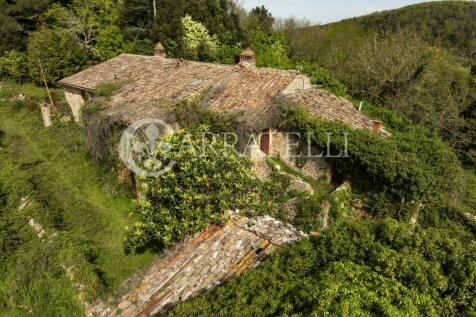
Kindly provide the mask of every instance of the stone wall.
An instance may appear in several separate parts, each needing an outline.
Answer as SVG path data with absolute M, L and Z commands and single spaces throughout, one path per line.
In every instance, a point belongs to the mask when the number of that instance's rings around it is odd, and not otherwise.
M 292 168 L 306 176 L 312 177 L 330 183 L 332 179 L 332 167 L 324 158 L 316 157 L 309 157 L 308 152 L 310 150 L 305 147 L 303 148 L 302 140 L 296 135 L 277 132 L 276 130 L 272 130 L 270 155 L 273 156 L 279 157 Z M 318 148 L 311 148 L 311 154 L 314 155 L 321 153 Z
M 64 91 L 66 100 L 68 103 L 71 109 L 73 115 L 76 122 L 79 122 L 80 118 L 80 112 L 81 108 L 85 102 L 85 100 L 84 96 L 85 92 L 79 89 L 67 86 L 64 86 Z

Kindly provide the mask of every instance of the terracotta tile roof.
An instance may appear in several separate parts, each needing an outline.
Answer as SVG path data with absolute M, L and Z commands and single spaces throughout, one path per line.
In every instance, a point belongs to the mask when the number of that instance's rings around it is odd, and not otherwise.
M 137 70 L 141 74 L 132 82 L 125 84 L 117 95 L 112 98 L 112 103 L 140 103 L 144 104 L 167 100 L 176 101 L 194 97 L 222 80 L 232 74 L 237 72 L 239 68 L 235 66 L 222 65 L 178 60 L 167 59 L 156 57 L 144 59 L 147 66 Z
M 236 73 L 219 84 L 220 90 L 209 102 L 209 109 L 213 111 L 226 113 L 227 112 L 232 112 L 254 110 L 260 110 L 267 106 L 271 106 L 274 102 L 274 98 L 291 83 L 292 80 L 297 77 L 298 73 L 294 72 L 269 69 L 262 69 L 251 67 L 243 67 Z
M 326 120 L 333 121 L 339 120 L 355 128 L 366 129 L 372 129 L 372 124 L 368 118 L 357 110 L 350 101 L 340 97 L 338 97 L 322 89 L 315 87 L 304 91 L 299 91 L 286 97 L 286 98 L 294 104 L 301 106 L 310 113 L 310 114 Z
M 309 89 L 298 91 L 290 95 L 286 96 L 286 99 L 292 103 L 302 107 L 312 115 L 330 121 L 340 121 L 356 129 L 365 129 L 372 130 L 373 124 L 369 118 L 357 110 L 350 101 L 344 98 L 336 96 L 329 92 L 318 87 L 313 87 Z M 385 136 L 391 135 L 382 127 L 381 134 Z
M 93 91 L 100 84 L 115 82 L 121 83 L 121 90 L 111 98 L 109 113 L 113 115 L 117 106 L 118 114 L 129 121 L 140 116 L 139 109 L 142 113 L 149 106 L 155 106 L 159 104 L 170 104 L 182 99 L 192 98 L 213 88 L 213 96 L 209 104 L 211 110 L 219 112 L 238 112 L 244 110 L 264 110 L 272 104 L 274 99 L 298 74 L 297 72 L 268 69 L 259 69 L 252 67 L 244 67 L 237 65 L 224 65 L 163 58 L 155 56 L 146 56 L 123 54 L 115 58 L 94 66 L 60 81 L 62 85 L 75 87 L 86 90 Z
M 235 65 L 223 65 L 171 59 L 168 59 L 156 56 L 149 56 L 126 54 L 121 55 L 99 64 L 93 66 L 60 81 L 60 84 L 79 88 L 94 91 L 98 85 L 116 81 L 124 83 L 128 92 L 133 94 L 128 98 L 132 100 L 136 97 L 142 96 L 147 98 L 156 94 L 160 96 L 172 96 L 175 94 L 180 95 L 180 90 L 185 89 L 192 92 L 218 81 L 223 76 L 237 71 L 239 67 Z M 127 98 L 123 94 L 122 98 Z M 157 91 L 158 87 L 162 89 Z M 184 91 L 183 95 L 187 95 Z
M 228 278 L 237 276 L 255 266 L 268 257 L 275 248 L 295 242 L 306 235 L 292 227 L 267 216 L 251 219 L 234 215 L 232 220 L 223 227 L 211 226 L 201 233 L 170 250 L 165 258 L 158 259 L 134 287 L 119 298 L 108 302 L 99 302 L 88 308 L 86 316 L 156 316 L 166 307 L 188 299 L 203 291 L 219 284 Z
M 304 77 L 297 72 L 233 65 L 224 65 L 164 58 L 156 56 L 148 56 L 124 54 L 94 66 L 60 81 L 62 85 L 75 87 L 85 90 L 94 91 L 97 86 L 105 83 L 118 82 L 121 86 L 119 92 L 113 96 L 106 111 L 109 115 L 119 117 L 129 122 L 156 114 L 164 115 L 180 99 L 189 99 L 206 92 L 206 107 L 215 112 L 240 114 L 244 122 L 254 129 L 261 129 L 260 122 L 266 125 L 274 120 L 276 109 L 276 98 L 299 76 Z M 368 118 L 353 107 L 352 103 L 317 87 L 312 87 L 284 96 L 291 102 L 302 106 L 312 114 L 327 120 L 339 120 L 355 128 L 372 129 L 372 123 Z

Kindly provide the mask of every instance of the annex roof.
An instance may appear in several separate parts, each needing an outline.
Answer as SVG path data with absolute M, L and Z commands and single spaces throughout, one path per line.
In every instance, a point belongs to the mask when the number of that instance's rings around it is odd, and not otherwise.
M 353 104 L 348 100 L 344 98 L 336 96 L 329 92 L 318 87 L 315 86 L 305 90 L 300 90 L 285 97 L 293 104 L 301 106 L 310 114 L 328 121 L 340 121 L 356 129 L 364 129 L 373 130 L 373 122 L 366 116 L 355 108 Z M 388 137 L 390 134 L 382 128 L 381 134 Z

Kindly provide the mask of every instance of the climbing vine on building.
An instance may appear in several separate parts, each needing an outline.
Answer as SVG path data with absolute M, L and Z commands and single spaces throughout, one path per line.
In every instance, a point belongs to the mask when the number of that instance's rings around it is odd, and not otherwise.
M 350 158 L 341 158 L 335 159 L 335 166 L 342 175 L 352 181 L 353 185 L 365 192 L 369 204 L 375 213 L 381 216 L 390 216 L 398 218 L 408 218 L 416 208 L 424 207 L 430 213 L 429 218 L 437 216 L 432 207 L 443 209 L 453 204 L 461 188 L 461 167 L 455 154 L 438 136 L 431 134 L 424 129 L 408 126 L 406 131 L 393 131 L 393 135 L 386 139 L 370 131 L 364 130 L 354 130 L 342 123 L 330 122 L 311 116 L 303 109 L 282 104 L 283 123 L 288 129 L 292 129 L 310 137 L 311 141 L 321 147 L 326 148 L 328 138 L 327 134 L 331 133 L 331 147 L 339 151 L 344 150 L 346 145 Z
M 163 140 L 169 145 L 159 144 L 152 156 L 158 160 L 162 166 L 169 166 L 170 161 L 174 161 L 168 171 L 154 177 L 139 176 L 141 193 L 136 214 L 138 219 L 133 227 L 128 230 L 125 241 L 125 247 L 130 250 L 139 250 L 146 247 L 159 248 L 166 247 L 188 235 L 201 231 L 211 223 L 222 224 L 227 220 L 226 211 L 238 209 L 244 214 L 256 214 L 272 208 L 274 198 L 282 189 L 278 187 L 269 186 L 254 177 L 251 161 L 244 157 L 236 155 L 231 145 L 218 135 L 212 135 L 206 126 L 199 126 L 170 136 Z

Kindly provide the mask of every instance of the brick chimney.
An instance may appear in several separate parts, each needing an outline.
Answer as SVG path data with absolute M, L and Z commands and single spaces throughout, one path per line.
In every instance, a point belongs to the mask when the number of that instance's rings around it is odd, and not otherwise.
M 240 55 L 240 65 L 245 66 L 256 66 L 256 56 L 254 52 L 249 48 L 246 48 Z
M 382 122 L 378 120 L 371 120 L 372 126 L 372 131 L 375 133 L 380 133 L 382 128 Z
M 158 42 L 155 47 L 155 50 L 154 55 L 157 56 L 165 58 L 166 57 L 165 50 L 165 49 L 161 42 Z

